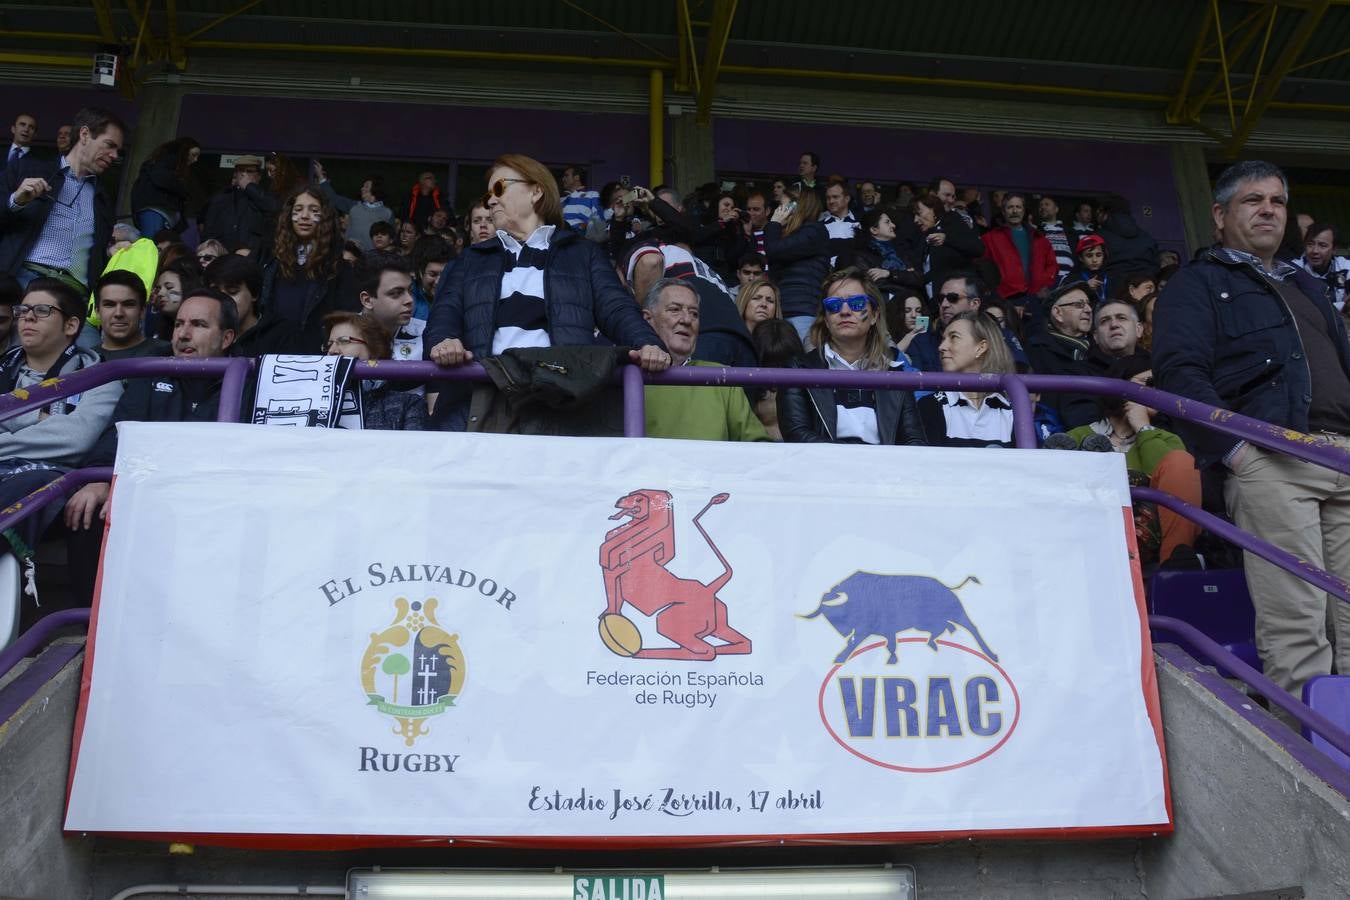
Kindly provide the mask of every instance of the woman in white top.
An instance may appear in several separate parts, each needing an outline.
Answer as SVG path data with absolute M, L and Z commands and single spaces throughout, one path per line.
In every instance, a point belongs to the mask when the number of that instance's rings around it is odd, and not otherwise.
M 919 415 L 929 444 L 935 446 L 966 447 L 1012 447 L 1013 411 L 1008 398 L 1001 392 L 937 391 L 918 400 Z M 947 373 L 982 374 L 1007 374 L 1014 370 L 1013 358 L 997 322 L 986 313 L 975 311 L 958 314 L 945 328 L 939 350 L 943 371 Z

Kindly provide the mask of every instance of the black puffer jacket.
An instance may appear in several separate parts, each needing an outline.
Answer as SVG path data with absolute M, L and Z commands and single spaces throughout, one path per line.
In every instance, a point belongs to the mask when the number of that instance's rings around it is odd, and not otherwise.
M 785 442 L 834 442 L 837 429 L 837 404 L 834 390 L 826 388 L 785 388 L 778 392 L 777 404 L 780 429 Z M 924 431 L 913 392 L 899 390 L 877 390 L 876 395 L 876 411 L 879 436 L 883 444 L 925 445 Z M 828 365 L 819 347 L 792 361 L 791 368 L 827 369 Z
M 1115 212 L 1108 215 L 1099 228 L 1099 234 L 1106 242 L 1106 259 L 1105 268 L 1108 276 L 1119 279 L 1137 272 L 1155 273 L 1159 267 L 1159 255 L 1156 241 L 1149 233 L 1140 228 L 1131 215 L 1125 212 Z
M 829 238 L 827 229 L 820 222 L 808 222 L 789 235 L 784 235 L 782 224 L 769 221 L 764 230 L 765 246 L 771 270 L 779 286 L 782 314 L 786 318 L 798 316 L 814 316 L 818 310 L 822 296 L 821 285 L 830 270 Z
M 544 276 L 548 331 L 552 346 L 583 346 L 593 344 L 596 329 L 616 345 L 636 347 L 647 345 L 665 346 L 642 316 L 631 294 L 622 287 L 602 248 L 573 231 L 559 227 L 552 234 Z M 457 338 L 479 359 L 490 355 L 507 251 L 496 236 L 466 248 L 447 278 L 440 279 L 423 338 L 426 357 L 436 345 L 447 338 Z

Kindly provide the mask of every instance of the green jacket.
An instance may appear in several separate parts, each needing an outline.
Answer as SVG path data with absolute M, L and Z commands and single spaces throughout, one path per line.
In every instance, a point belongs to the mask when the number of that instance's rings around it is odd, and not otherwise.
M 1169 452 L 1186 449 L 1181 439 L 1174 433 L 1158 428 L 1148 428 L 1137 433 L 1134 443 L 1125 454 L 1127 469 L 1143 473 L 1151 477 L 1164 456 Z M 1068 431 L 1069 436 L 1080 442 L 1094 431 L 1090 425 L 1083 425 Z
M 650 437 L 728 441 L 766 441 L 771 440 L 750 406 L 744 391 L 740 387 L 648 386 L 644 390 L 646 413 L 646 434 Z M 718 363 L 691 361 L 690 365 L 720 367 Z

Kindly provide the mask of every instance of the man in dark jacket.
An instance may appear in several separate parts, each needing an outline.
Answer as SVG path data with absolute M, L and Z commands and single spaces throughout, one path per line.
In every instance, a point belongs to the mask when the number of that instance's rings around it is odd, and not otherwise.
M 1128 275 L 1138 272 L 1156 273 L 1160 266 L 1156 241 L 1149 233 L 1140 228 L 1133 218 L 1129 204 L 1122 196 L 1112 194 L 1100 198 L 1097 212 L 1098 232 L 1106 242 L 1107 276 L 1114 280 L 1121 280 Z
M 246 155 L 237 158 L 231 185 L 211 200 L 205 215 L 202 228 L 203 237 L 219 240 L 232 250 L 244 246 L 254 255 L 271 243 L 270 227 L 280 209 L 279 201 L 260 186 L 262 162 L 261 157 Z
M 114 465 L 117 448 L 116 423 L 127 421 L 171 422 L 193 422 L 216 421 L 218 414 L 222 379 L 186 379 L 155 376 L 130 380 L 117 403 L 110 423 L 84 460 L 84 467 L 104 467 Z M 173 358 L 195 360 L 227 356 L 238 326 L 237 312 L 233 300 L 215 289 L 199 288 L 184 298 L 176 315 L 173 339 Z M 66 506 L 66 523 L 72 530 L 91 529 L 100 518 L 110 489 L 108 482 L 90 483 L 72 495 Z
M 1350 354 L 1345 326 L 1316 281 L 1304 271 L 1275 259 L 1286 226 L 1288 187 L 1282 172 L 1270 163 L 1251 161 L 1230 166 L 1216 181 L 1212 214 L 1221 242 L 1170 279 L 1155 310 L 1153 352 L 1155 378 L 1161 389 L 1293 430 L 1318 435 L 1322 441 L 1350 449 Z M 1225 500 L 1236 524 L 1316 567 L 1341 575 L 1350 570 L 1350 489 L 1343 475 L 1216 432 L 1177 422 L 1200 468 L 1226 466 Z M 1266 675 L 1297 696 L 1309 678 L 1332 671 L 1350 672 L 1350 605 L 1248 552 L 1243 566 L 1256 610 L 1257 643 Z
M 102 109 L 86 108 L 77 112 L 74 122 L 78 137 L 67 156 L 55 160 L 35 159 L 31 154 L 14 162 L 0 176 L 3 188 L 0 200 L 0 270 L 12 274 L 24 285 L 38 277 L 55 277 L 85 295 L 104 269 L 113 222 L 112 203 L 99 187 L 98 178 L 119 158 L 126 128 L 116 116 Z
M 1026 341 L 1026 352 L 1034 372 L 1043 375 L 1088 376 L 1096 374 L 1088 362 L 1091 346 L 1088 336 L 1092 329 L 1092 300 L 1084 283 L 1074 283 L 1058 288 L 1046 301 L 1046 325 Z M 1075 392 L 1042 392 L 1041 401 L 1054 410 L 1066 429 L 1088 424 L 1100 418 L 1097 403 L 1091 395 Z

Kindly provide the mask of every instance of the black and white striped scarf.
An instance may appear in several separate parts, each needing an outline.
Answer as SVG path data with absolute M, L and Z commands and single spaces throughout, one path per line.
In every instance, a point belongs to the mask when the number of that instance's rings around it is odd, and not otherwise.
M 504 266 L 499 302 L 494 319 L 496 327 L 493 338 L 491 354 L 496 357 L 509 348 L 551 347 L 545 299 L 545 270 L 551 238 L 555 229 L 554 225 L 544 225 L 537 228 L 523 244 L 505 231 L 498 230 L 498 238 L 508 253 Z

